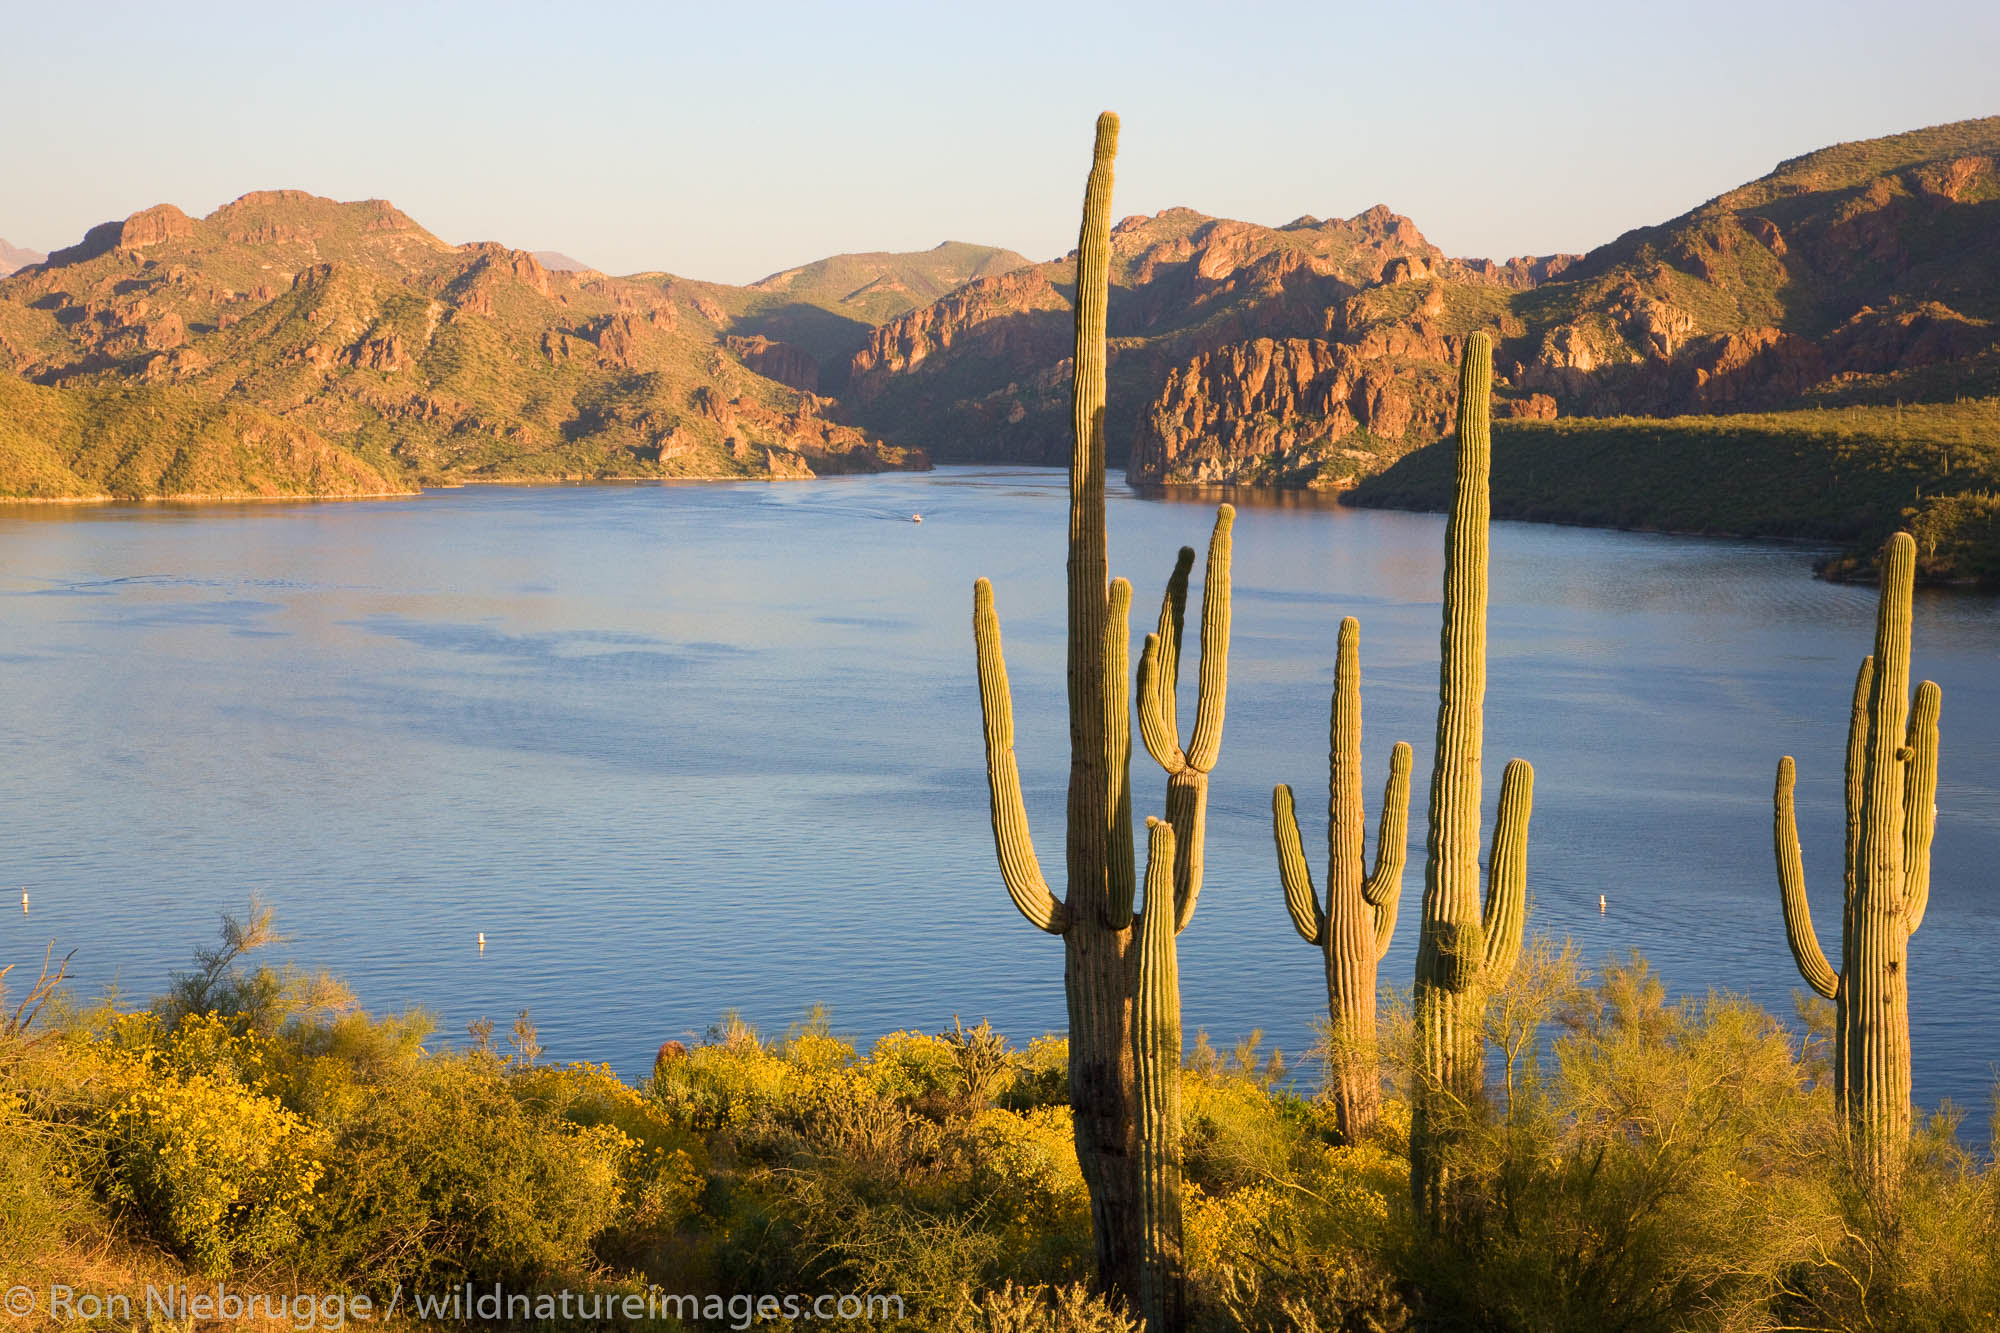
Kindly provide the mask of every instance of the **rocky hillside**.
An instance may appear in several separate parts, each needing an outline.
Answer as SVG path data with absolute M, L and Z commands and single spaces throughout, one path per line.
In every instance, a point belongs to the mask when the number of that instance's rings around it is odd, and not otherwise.
M 1401 430 L 1418 428 L 1429 409 L 1423 385 L 1403 382 L 1405 365 L 1447 352 L 1464 321 L 1433 320 L 1410 337 L 1355 338 L 1335 371 L 1320 344 L 1379 324 L 1379 313 L 1354 304 L 1365 292 L 1445 274 L 1467 288 L 1496 293 L 1531 282 L 1558 261 L 1519 261 L 1505 266 L 1449 260 L 1407 220 L 1379 207 L 1348 220 L 1304 218 L 1279 229 L 1210 217 L 1185 208 L 1124 220 L 1113 230 L 1109 431 L 1113 456 L 1146 452 L 1148 435 L 1177 412 L 1204 427 L 1221 421 L 1238 442 L 1291 429 L 1270 415 L 1341 410 L 1348 431 L 1394 421 Z M 1068 369 L 1074 259 L 1070 257 L 970 283 L 936 303 L 879 326 L 853 361 L 845 407 L 853 419 L 892 438 L 930 440 L 941 456 L 1052 463 L 1068 456 Z
M 39 252 L 15 246 L 0 237 L 0 277 L 6 276 L 24 267 L 42 262 L 47 257 Z
M 1454 364 L 1466 332 L 1483 327 L 1496 336 L 1498 414 L 1518 418 L 1742 412 L 1809 406 L 1948 400 L 1969 393 L 2000 394 L 2000 118 L 1989 118 L 1816 151 L 1663 225 L 1629 233 L 1587 255 L 1495 262 L 1446 258 L 1407 221 L 1379 207 L 1350 220 L 1265 228 L 1179 210 L 1120 223 L 1114 239 L 1110 445 L 1138 481 L 1351 485 L 1447 427 Z M 922 442 L 944 456 L 1055 463 L 1067 450 L 1068 259 L 981 280 L 878 328 L 853 360 L 845 413 L 890 440 Z
M 128 414 L 155 410 L 147 395 L 108 391 L 135 386 L 174 388 L 174 402 L 216 408 L 244 448 L 269 448 L 278 435 L 238 428 L 240 412 L 284 425 L 285 438 L 339 451 L 354 467 L 304 475 L 347 478 L 340 487 L 396 488 L 410 481 L 546 478 L 808 476 L 823 472 L 928 465 L 921 453 L 886 447 L 827 415 L 827 401 L 766 377 L 725 340 L 726 318 L 654 283 L 548 270 L 530 254 L 493 244 L 447 245 L 383 200 L 344 204 L 290 190 L 250 194 L 197 220 L 166 204 L 99 227 L 39 266 L 0 280 L 0 369 L 65 394 L 82 393 L 58 412 L 92 437 L 125 432 Z M 0 494 L 34 493 L 23 477 L 0 471 Z M 272 455 L 244 473 L 292 474 Z
M 841 393 L 846 389 L 851 361 L 867 344 L 875 326 L 935 301 L 967 283 L 1024 268 L 1031 262 L 1012 250 L 948 241 L 928 251 L 841 254 L 773 274 L 742 288 L 659 274 L 639 274 L 636 280 L 653 282 L 664 292 L 696 304 L 737 342 L 737 349 L 760 372 L 808 392 Z

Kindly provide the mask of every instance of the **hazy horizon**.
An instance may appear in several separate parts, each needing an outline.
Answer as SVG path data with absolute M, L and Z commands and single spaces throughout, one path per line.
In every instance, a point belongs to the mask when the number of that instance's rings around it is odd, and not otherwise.
M 248 191 L 291 187 L 341 199 L 387 198 L 444 239 L 559 251 L 614 274 L 652 270 L 741 284 L 839 252 L 928 250 L 946 239 L 1004 247 L 1041 261 L 1071 249 L 1093 116 L 1107 106 L 1124 117 L 1115 210 L 1119 217 L 1177 206 L 1272 225 L 1388 205 L 1451 255 L 1494 258 L 1591 249 L 1632 228 L 1661 222 L 1812 149 L 2000 111 L 1986 54 L 2000 45 L 2000 10 L 1929 0 L 1888 21 L 1865 3 L 1750 10 L 1713 4 L 1652 21 L 1576 5 L 1341 14 L 1290 3 L 1254 7 L 1219 29 L 1213 11 L 1180 4 L 1093 10 L 1019 5 L 1004 18 L 890 4 L 844 14 L 779 5 L 747 31 L 712 9 L 603 6 L 549 24 L 544 11 L 514 6 L 274 15 L 232 4 L 190 13 L 110 4 L 87 31 L 52 12 L 15 12 L 5 25 L 24 65 L 0 92 L 0 238 L 43 252 L 74 244 L 89 227 L 165 202 L 199 216 Z

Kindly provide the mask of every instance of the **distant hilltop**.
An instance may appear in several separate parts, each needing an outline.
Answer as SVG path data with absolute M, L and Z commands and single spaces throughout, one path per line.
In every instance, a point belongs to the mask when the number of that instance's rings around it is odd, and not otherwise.
M 48 257 L 43 253 L 15 246 L 0 237 L 0 276 L 5 276 L 25 267 L 43 262 Z

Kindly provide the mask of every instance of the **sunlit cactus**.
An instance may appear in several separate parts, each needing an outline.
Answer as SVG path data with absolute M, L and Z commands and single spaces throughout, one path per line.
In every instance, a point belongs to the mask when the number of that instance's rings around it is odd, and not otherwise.
M 1406 853 L 1407 817 L 1412 750 L 1400 741 L 1391 750 L 1389 776 L 1383 793 L 1374 872 L 1368 874 L 1365 862 L 1358 620 L 1348 616 L 1339 628 L 1331 716 L 1326 900 L 1321 906 L 1303 850 L 1290 787 L 1280 784 L 1273 791 L 1274 833 L 1286 903 L 1299 936 L 1323 952 L 1330 1020 L 1327 1088 L 1341 1136 L 1352 1143 L 1373 1125 L 1380 1108 L 1380 1073 L 1376 1047 L 1377 965 L 1390 945 L 1397 917 Z
M 1134 1061 L 1137 1087 L 1138 1170 L 1143 1234 L 1138 1311 L 1149 1329 L 1180 1329 L 1186 1321 L 1181 1214 L 1182 1164 L 1180 1088 L 1182 1041 L 1176 935 L 1177 896 L 1174 885 L 1176 836 L 1169 822 L 1148 818 L 1148 862 L 1143 913 L 1139 928 L 1136 989 Z
M 1105 305 L 1108 292 L 1110 191 L 1118 121 L 1107 112 L 1100 118 L 1079 246 L 1068 578 L 1068 678 L 1071 754 L 1066 837 L 1067 894 L 1058 900 L 1034 853 L 1015 755 L 1011 702 L 992 587 L 984 578 L 975 584 L 974 622 L 993 825 L 1002 877 L 1011 899 L 1032 924 L 1065 940 L 1071 1100 L 1078 1157 L 1090 1198 L 1099 1284 L 1140 1316 L 1150 1333 L 1177 1333 L 1185 1322 L 1180 1210 L 1179 993 L 1174 935 L 1187 924 L 1200 889 L 1207 780 L 1219 753 L 1226 689 L 1232 508 L 1221 506 L 1210 550 L 1202 619 L 1202 657 L 1196 721 L 1187 747 L 1178 743 L 1174 695 L 1192 550 L 1182 550 L 1155 635 L 1148 637 L 1139 683 L 1145 742 L 1169 774 L 1167 820 L 1150 820 L 1144 920 L 1135 919 L 1136 879 L 1130 793 L 1131 695 L 1128 582 L 1107 579 L 1104 483 Z
M 1414 991 L 1416 1065 L 1411 1135 L 1411 1178 L 1414 1203 L 1434 1230 L 1451 1222 L 1449 1149 L 1458 1127 L 1484 1097 L 1483 1027 L 1486 997 L 1509 976 L 1520 949 L 1525 916 L 1527 834 L 1532 804 L 1533 770 L 1525 760 L 1512 759 L 1504 772 L 1483 908 L 1480 895 L 1480 813 L 1485 677 L 1490 463 L 1489 408 L 1492 348 L 1486 334 L 1477 331 L 1468 338 L 1459 382 L 1456 496 L 1447 524 L 1439 707 L 1430 801 L 1425 883 Z
M 1141 735 L 1148 751 L 1168 774 L 1167 819 L 1176 834 L 1177 856 L 1174 879 L 1176 930 L 1184 927 L 1194 911 L 1202 884 L 1208 778 L 1219 756 L 1225 709 L 1231 609 L 1230 572 L 1234 508 L 1226 504 L 1219 506 L 1205 567 L 1200 637 L 1201 654 L 1195 723 L 1185 748 L 1179 742 L 1176 694 L 1188 582 L 1195 551 L 1183 546 L 1164 596 L 1157 631 L 1146 637 L 1137 686 Z
M 1911 1057 L 1908 1018 L 1908 942 L 1927 910 L 1935 804 L 1941 690 L 1925 680 L 1910 701 L 1909 670 L 1915 542 L 1899 532 L 1884 547 L 1874 653 L 1860 664 L 1851 711 L 1845 774 L 1847 824 L 1841 970 L 1836 973 L 1824 955 L 1811 922 L 1794 806 L 1795 764 L 1789 755 L 1779 761 L 1774 799 L 1774 842 L 1788 944 L 1805 982 L 1836 1005 L 1834 1085 L 1857 1166 L 1879 1199 L 1895 1196 L 1911 1132 Z

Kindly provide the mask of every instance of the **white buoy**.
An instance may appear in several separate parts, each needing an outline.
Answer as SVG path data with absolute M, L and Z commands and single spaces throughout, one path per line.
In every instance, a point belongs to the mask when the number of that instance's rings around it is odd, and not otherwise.
M 483 931 L 477 934 L 477 940 L 478 950 L 483 953 L 486 946 L 486 938 Z
M 1607 907 L 1606 896 L 1600 893 L 1600 914 L 1605 914 Z
M 24 888 L 22 892 L 21 899 L 22 909 L 25 915 L 29 910 L 30 896 L 28 891 Z

